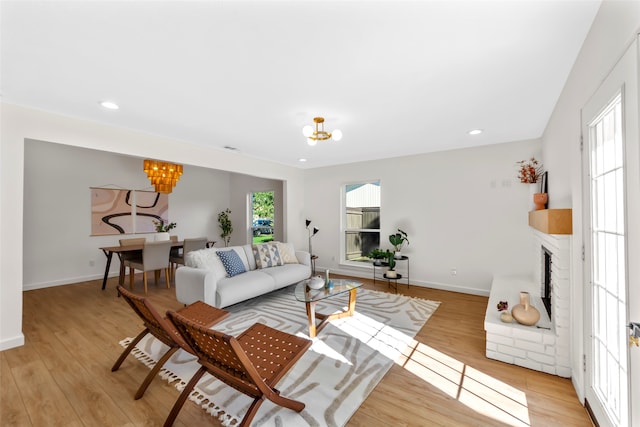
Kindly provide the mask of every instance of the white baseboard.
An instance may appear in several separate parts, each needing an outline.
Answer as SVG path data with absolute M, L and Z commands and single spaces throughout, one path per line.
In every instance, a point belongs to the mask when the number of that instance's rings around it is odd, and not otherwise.
M 412 277 L 410 285 L 449 291 L 482 296 L 489 296 L 490 290 L 467 287 L 444 283 L 415 280 Z M 372 273 L 370 269 L 361 271 L 353 269 L 339 269 L 330 269 L 332 273 L 362 278 L 371 279 L 372 277 Z M 399 280 L 398 284 L 407 283 Z
M 481 296 L 489 296 L 490 290 L 459 286 L 458 285 L 448 284 L 436 282 L 424 282 L 416 281 L 418 282 L 412 280 L 411 285 L 416 284 L 420 286 L 442 290 L 462 293 Z
M 572 375 L 571 380 L 575 390 L 578 398 L 580 402 L 584 405 L 585 401 L 585 396 L 583 379 L 584 377 L 583 375 L 582 378 L 579 378 L 578 379 L 576 375 Z M 572 370 L 572 374 L 574 370 Z
M 33 290 L 51 287 L 66 285 L 87 281 L 102 279 L 104 276 L 102 273 L 97 275 L 93 275 L 70 278 L 62 279 L 53 281 L 37 283 L 23 285 L 23 291 Z M 114 277 L 118 277 L 119 273 L 113 273 L 108 276 L 110 278 Z
M 24 336 L 21 332 L 19 335 L 11 338 L 0 341 L 0 351 L 2 351 L 17 347 L 23 346 L 25 342 L 25 340 Z

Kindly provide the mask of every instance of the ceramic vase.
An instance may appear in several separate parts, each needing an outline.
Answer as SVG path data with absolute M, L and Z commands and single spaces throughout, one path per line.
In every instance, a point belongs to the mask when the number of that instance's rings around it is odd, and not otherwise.
M 541 210 L 545 209 L 548 199 L 548 194 L 546 193 L 536 193 L 533 195 L 533 199 L 535 206 L 535 210 Z
M 511 313 L 514 319 L 519 323 L 524 325 L 531 326 L 536 324 L 540 318 L 540 314 L 538 310 L 530 304 L 530 294 L 527 292 L 520 292 L 520 304 L 514 306 Z
M 170 236 L 169 232 L 157 232 L 154 237 L 154 240 L 157 241 L 163 241 L 170 240 Z
M 401 251 L 395 251 L 394 254 L 394 258 L 397 259 L 402 259 L 402 255 L 403 256 Z
M 387 278 L 396 278 L 397 276 L 397 274 L 395 270 L 387 270 L 387 272 L 385 274 Z
M 529 197 L 528 202 L 530 205 L 529 210 L 536 210 L 536 205 L 534 200 L 535 194 L 539 193 L 540 191 L 540 184 L 538 183 L 530 183 L 526 185 L 528 185 L 529 193 Z
M 510 311 L 502 311 L 500 315 L 500 320 L 503 322 L 508 323 L 512 323 L 513 319 L 512 315 L 508 312 Z

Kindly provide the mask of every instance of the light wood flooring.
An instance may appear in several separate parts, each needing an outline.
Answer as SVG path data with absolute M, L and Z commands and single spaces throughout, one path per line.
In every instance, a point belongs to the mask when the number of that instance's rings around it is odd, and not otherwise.
M 117 372 L 109 370 L 122 350 L 118 343 L 122 338 L 138 335 L 142 324 L 127 304 L 115 294 L 116 279 L 110 279 L 105 291 L 100 290 L 101 280 L 24 292 L 23 328 L 26 345 L 0 353 L 0 426 L 157 426 L 162 424 L 179 393 L 176 389 L 159 378 L 154 380 L 142 399 L 135 401 L 132 397 L 149 369 L 130 355 Z M 591 426 L 588 416 L 576 396 L 570 380 L 486 359 L 483 320 L 488 298 L 411 286 L 400 285 L 400 293 L 441 302 L 440 306 L 415 338 L 416 342 L 408 357 L 394 365 L 349 421 L 347 426 L 499 426 L 512 425 L 535 426 Z M 175 426 L 220 426 L 219 422 L 191 402 L 186 402 L 177 419 Z M 150 280 L 149 297 L 160 312 L 182 307 L 175 299 L 175 289 L 165 289 L 163 280 L 156 287 Z M 373 285 L 369 280 L 364 287 L 387 291 L 386 282 Z M 142 292 L 141 274 L 136 280 L 135 291 Z

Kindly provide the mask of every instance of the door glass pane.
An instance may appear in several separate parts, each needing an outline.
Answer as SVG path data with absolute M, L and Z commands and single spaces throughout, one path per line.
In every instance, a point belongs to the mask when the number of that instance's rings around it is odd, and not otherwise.
M 592 373 L 593 389 L 611 420 L 618 425 L 623 424 L 626 419 L 626 374 L 627 360 L 625 320 L 626 316 L 625 306 L 626 284 L 624 180 L 621 123 L 621 98 L 619 95 L 590 126 L 590 158 L 591 242 L 591 263 L 593 338 L 592 348 L 593 358 Z

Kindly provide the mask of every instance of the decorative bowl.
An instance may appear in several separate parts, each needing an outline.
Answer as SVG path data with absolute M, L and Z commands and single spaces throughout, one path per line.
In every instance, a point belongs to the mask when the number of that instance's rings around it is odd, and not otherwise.
M 317 290 L 323 288 L 325 284 L 323 278 L 319 276 L 309 278 L 307 284 L 309 288 Z

